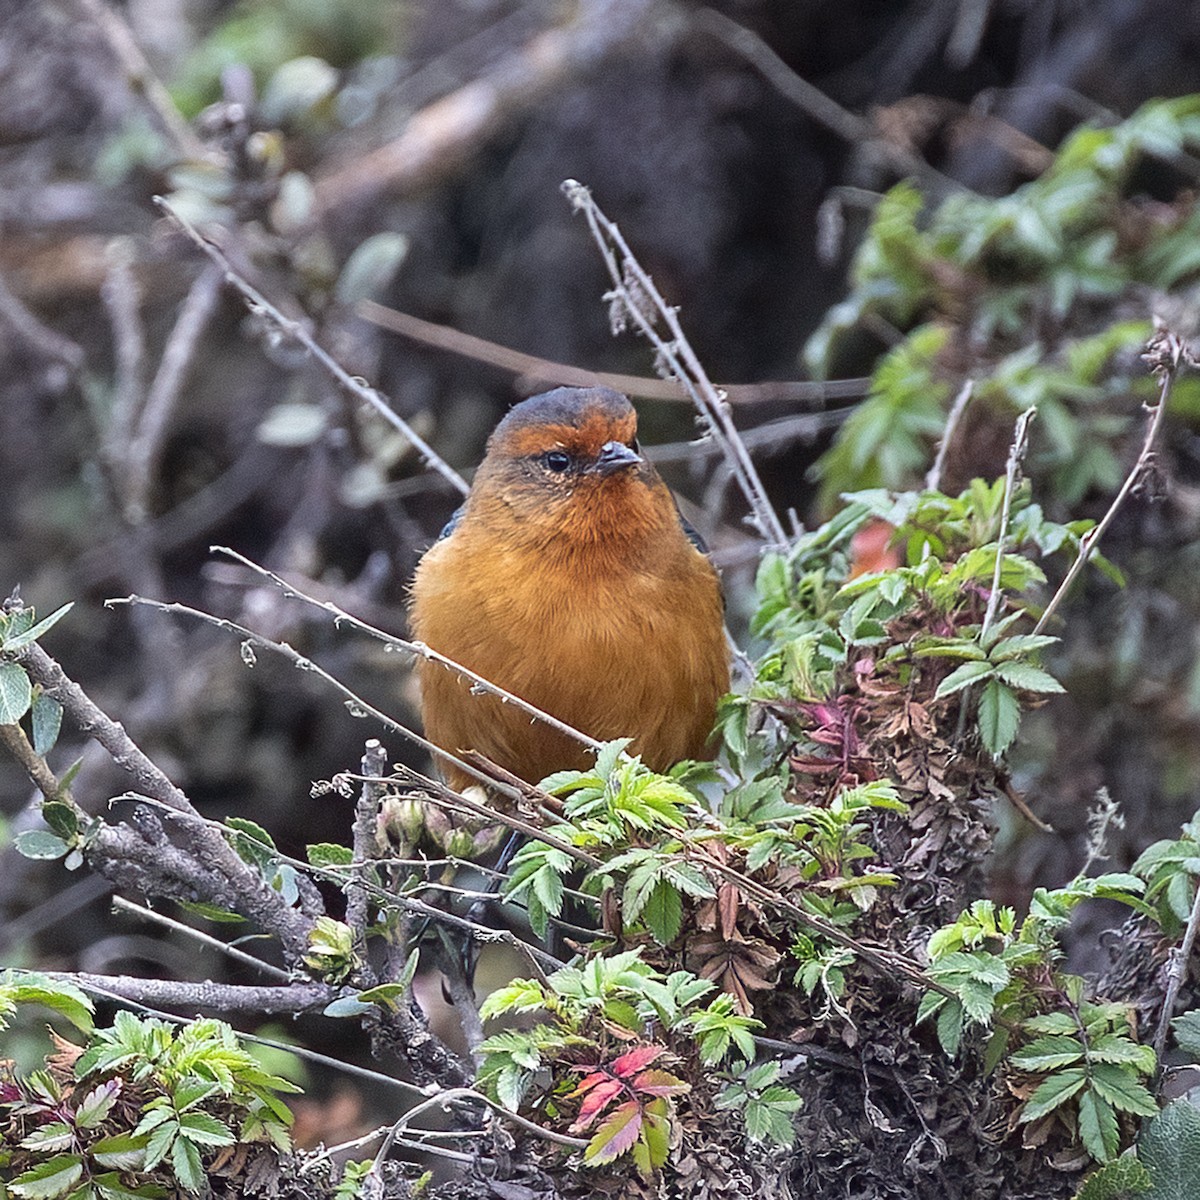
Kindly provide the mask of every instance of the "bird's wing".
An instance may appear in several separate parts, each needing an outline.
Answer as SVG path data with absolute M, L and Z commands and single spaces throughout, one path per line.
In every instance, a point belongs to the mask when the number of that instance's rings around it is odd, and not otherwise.
M 703 554 L 708 555 L 709 551 L 707 544 L 697 529 L 676 509 L 682 530 L 694 547 Z M 457 512 L 451 520 L 451 526 L 459 515 Z M 449 524 L 443 535 L 451 529 Z
M 438 535 L 437 541 L 443 540 L 450 536 L 456 529 L 460 523 L 464 515 L 466 508 L 466 504 L 464 501 L 453 513 Z

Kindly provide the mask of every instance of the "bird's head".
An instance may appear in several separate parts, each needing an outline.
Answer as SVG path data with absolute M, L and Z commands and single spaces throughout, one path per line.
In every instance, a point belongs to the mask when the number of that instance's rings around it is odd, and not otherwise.
M 674 520 L 674 505 L 656 470 L 641 454 L 637 440 L 637 414 L 628 399 L 612 389 L 562 387 L 526 400 L 513 407 L 493 432 L 473 490 L 486 504 L 501 504 L 508 513 L 535 527 L 553 524 L 562 533 L 582 541 L 603 540 L 622 530 L 630 533 L 663 520 Z

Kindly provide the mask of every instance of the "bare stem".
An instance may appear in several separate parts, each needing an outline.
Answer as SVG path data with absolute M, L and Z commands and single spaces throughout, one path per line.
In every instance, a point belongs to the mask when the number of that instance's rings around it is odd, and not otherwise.
M 1171 1021 L 1174 1015 L 1178 994 L 1187 974 L 1197 935 L 1200 930 L 1200 885 L 1197 886 L 1189 919 L 1181 945 L 1171 954 L 1169 973 L 1165 990 L 1162 1009 L 1153 1042 L 1153 1046 L 1157 1059 L 1161 1062 Z
M 1012 499 L 1017 486 L 1022 462 L 1027 448 L 1029 428 L 1038 411 L 1032 407 L 1020 414 L 1015 425 L 1013 438 L 1008 457 L 1003 500 L 997 540 L 996 558 L 990 595 L 980 631 L 981 641 L 989 630 L 997 615 L 1001 598 L 1001 581 L 1011 513 Z
M 788 540 L 747 449 L 734 424 L 728 403 L 713 385 L 682 330 L 676 308 L 667 304 L 648 273 L 642 268 L 619 229 L 598 207 L 588 188 L 574 180 L 566 180 L 561 187 L 575 211 L 582 211 L 608 270 L 613 287 L 606 297 L 614 302 L 614 331 L 619 331 L 629 319 L 656 349 L 660 368 L 677 378 L 693 401 L 704 423 L 721 446 L 730 468 L 745 497 L 761 536 L 770 544 L 784 546 Z M 660 320 L 670 336 L 662 337 L 656 327 Z
M 467 483 L 385 400 L 381 394 L 362 380 L 351 375 L 319 345 L 302 322 L 289 318 L 236 270 L 222 250 L 206 238 L 161 196 L 155 196 L 154 203 L 177 227 L 223 271 L 225 279 L 239 292 L 252 310 L 268 318 L 279 331 L 299 343 L 346 390 L 371 406 L 415 447 L 424 462 L 464 495 L 469 489 Z
M 1146 358 L 1152 361 L 1154 370 L 1161 380 L 1157 404 L 1146 406 L 1149 416 L 1146 433 L 1137 459 L 1099 524 L 1081 538 L 1077 556 L 1034 628 L 1034 634 L 1041 634 L 1090 558 L 1121 507 L 1150 464 L 1154 446 L 1165 415 L 1171 388 L 1181 361 L 1188 361 L 1184 344 L 1173 334 L 1166 330 L 1159 330 L 1151 340 Z
M 330 601 L 322 601 L 306 593 L 280 576 L 227 547 L 213 546 L 212 551 L 226 556 L 273 583 L 288 597 L 293 597 L 331 614 L 336 625 L 347 624 L 382 642 L 387 646 L 442 665 L 470 680 L 474 690 L 485 691 L 518 708 L 561 733 L 594 750 L 602 749 L 602 743 L 549 714 L 425 644 L 395 637 L 355 617 Z
M 949 411 L 944 429 L 936 451 L 935 459 L 925 479 L 925 487 L 928 492 L 940 490 L 946 457 L 955 434 L 973 394 L 974 381 L 969 379 L 964 382 Z

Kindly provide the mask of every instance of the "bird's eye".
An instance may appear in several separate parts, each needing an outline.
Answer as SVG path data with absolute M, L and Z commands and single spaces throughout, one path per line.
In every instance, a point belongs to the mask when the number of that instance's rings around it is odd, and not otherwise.
M 561 473 L 567 471 L 571 464 L 571 457 L 565 451 L 549 451 L 542 455 L 542 462 L 547 469 L 555 473 Z

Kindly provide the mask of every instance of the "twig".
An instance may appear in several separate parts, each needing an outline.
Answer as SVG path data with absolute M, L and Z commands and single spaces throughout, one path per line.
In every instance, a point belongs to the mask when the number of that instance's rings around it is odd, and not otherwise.
M 970 378 L 964 382 L 951 407 L 937 449 L 934 461 L 925 479 L 925 490 L 936 491 L 940 489 L 943 472 L 948 450 L 967 407 L 972 397 L 974 381 Z
M 355 810 L 353 833 L 352 876 L 346 883 L 347 901 L 345 919 L 353 934 L 355 951 L 362 962 L 367 963 L 366 944 L 369 900 L 368 877 L 375 854 L 375 827 L 383 792 L 381 781 L 387 767 L 387 751 L 377 739 L 369 739 L 366 744 L 361 763 L 363 780 Z
M 138 788 L 178 815 L 199 817 L 186 795 L 170 781 L 130 738 L 121 725 L 106 716 L 36 642 L 18 652 L 16 660 L 24 667 L 31 679 L 60 704 L 82 732 L 94 738 L 135 782 Z M 206 836 L 202 849 L 204 861 L 203 871 L 216 872 L 235 889 L 240 901 L 239 909 L 262 927 L 280 937 L 289 961 L 296 961 L 306 948 L 309 923 L 303 914 L 289 907 L 282 898 L 238 858 L 222 836 Z M 109 830 L 108 837 L 115 853 L 135 848 L 119 844 L 118 831 Z M 59 797 L 57 789 L 48 799 Z
M 560 26 L 543 29 L 481 76 L 413 113 L 396 138 L 316 181 L 316 209 L 322 217 L 381 193 L 408 194 L 454 172 L 513 119 L 536 106 L 555 89 L 584 76 L 633 38 L 661 37 L 667 23 L 649 20 L 661 8 L 651 0 L 592 0 L 569 10 L 571 14 Z
M 1195 364 L 1181 339 L 1167 329 L 1160 329 L 1150 340 L 1147 353 L 1143 356 L 1161 382 L 1157 404 L 1144 406 L 1149 414 L 1146 433 L 1138 458 L 1100 522 L 1081 538 L 1078 555 L 1034 627 L 1033 634 L 1040 634 L 1062 602 L 1075 580 L 1082 571 L 1129 494 L 1142 477 L 1152 461 L 1153 447 L 1164 418 L 1172 384 L 1181 362 L 1190 366 Z
M 477 1073 L 482 1069 L 483 1057 L 478 1048 L 486 1038 L 474 990 L 469 977 L 464 968 L 461 950 L 455 946 L 444 926 L 438 926 L 438 932 L 441 945 L 440 965 L 447 993 L 458 1017 L 461 1031 Z
M 133 1002 L 190 1009 L 205 1009 L 229 1013 L 278 1014 L 296 1015 L 326 1006 L 338 996 L 338 989 L 322 983 L 298 982 L 282 986 L 260 986 L 220 984 L 209 981 L 191 982 L 102 975 L 80 972 L 61 973 L 49 972 L 51 978 L 67 980 L 86 990 L 103 990 L 104 994 Z
M 391 731 L 398 733 L 430 753 L 454 765 L 481 782 L 492 786 L 517 801 L 522 797 L 517 790 L 499 785 L 458 756 L 435 745 L 422 736 L 370 704 L 330 673 L 286 643 L 273 640 L 233 621 L 182 604 L 162 602 L 135 595 L 122 598 L 111 598 L 105 601 L 106 607 L 128 604 L 145 606 L 166 613 L 188 616 L 237 634 L 245 642 L 277 653 L 289 660 L 297 669 L 315 674 L 342 695 L 355 715 L 369 716 Z
M 114 896 L 112 902 L 114 908 L 139 916 L 143 919 L 180 933 L 281 982 L 288 982 L 293 978 L 289 973 L 230 944 L 145 906 L 134 903 L 120 896 Z
M 577 1149 L 583 1149 L 589 1144 L 586 1140 L 572 1137 L 544 1128 L 493 1101 L 485 1095 L 471 1088 L 453 1088 L 429 1099 L 408 1111 L 394 1127 L 398 1134 L 424 1132 L 408 1128 L 410 1121 L 431 1109 L 444 1108 L 450 1104 L 464 1100 L 485 1105 L 501 1118 L 547 1141 Z
M 630 319 L 657 350 L 658 366 L 674 375 L 688 392 L 702 420 L 723 449 L 727 461 L 749 505 L 755 523 L 762 537 L 771 545 L 784 546 L 788 540 L 747 449 L 734 424 L 727 401 L 713 385 L 682 330 L 676 308 L 668 305 L 632 252 L 620 230 L 599 208 L 587 187 L 573 180 L 566 180 L 561 188 L 575 211 L 583 212 L 609 273 L 613 288 L 606 296 L 613 306 L 610 310 L 614 332 L 620 332 Z M 669 340 L 659 334 L 656 326 L 660 319 L 668 332 Z
M 157 469 L 170 419 L 189 369 L 193 366 L 197 343 L 215 308 L 222 276 L 216 266 L 210 266 L 196 278 L 184 301 L 163 350 L 161 361 L 130 434 L 130 438 L 123 455 L 125 466 L 124 494 L 128 518 L 139 525 L 147 516 L 150 486 Z
M 419 1086 L 405 1080 L 334 1058 L 299 1045 L 244 1032 L 237 1033 L 239 1039 L 293 1055 L 301 1059 L 386 1086 L 427 1097 L 433 1088 L 427 1086 Z M 189 1023 L 192 1019 L 162 1010 L 112 991 L 98 981 L 109 977 L 83 976 L 64 972 L 55 976 L 65 981 L 76 983 L 83 991 L 118 1003 L 169 1023 L 181 1025 Z
M 874 152 L 900 174 L 917 176 L 928 190 L 938 195 L 971 191 L 962 184 L 944 175 L 915 154 L 883 138 L 873 123 L 843 108 L 791 69 L 764 40 L 751 30 L 715 10 L 704 8 L 691 15 L 695 26 L 715 37 L 746 60 L 780 93 L 820 124 L 851 145 Z
M 124 74 L 129 91 L 144 98 L 182 157 L 186 159 L 199 160 L 206 157 L 207 151 L 178 110 L 169 92 L 151 68 L 130 30 L 115 10 L 99 0 L 75 0 L 76 4 L 101 32 Z
M 998 773 L 997 780 L 1005 796 L 1017 811 L 1039 831 L 1047 833 L 1054 833 L 1054 827 L 1043 821 L 1034 814 L 1025 800 L 1016 789 L 1008 775 Z
M 1172 952 L 1161 1014 L 1153 1040 L 1153 1047 L 1161 1069 L 1162 1059 L 1171 1020 L 1174 1015 L 1179 991 L 1187 975 L 1193 950 L 1200 925 L 1200 885 L 1197 886 L 1189 919 L 1181 945 Z
M 634 397 L 665 401 L 691 401 L 674 380 L 590 370 L 530 355 L 445 325 L 433 323 L 365 299 L 355 308 L 359 316 L 373 324 L 420 343 L 515 373 L 540 382 L 582 387 L 605 386 Z M 733 406 L 777 402 L 810 402 L 820 406 L 832 400 L 855 399 L 865 395 L 871 381 L 866 377 L 829 381 L 788 381 L 717 385 Z
M 280 332 L 298 342 L 344 389 L 371 406 L 412 444 L 426 465 L 436 471 L 463 494 L 469 490 L 466 481 L 401 417 L 395 412 L 378 391 L 350 374 L 318 344 L 302 322 L 289 318 L 236 270 L 222 250 L 202 235 L 161 196 L 156 196 L 153 201 L 175 225 L 222 270 L 225 278 L 242 296 L 251 310 L 268 318 Z
M 226 556 L 279 587 L 286 597 L 293 597 L 331 614 L 336 626 L 344 623 L 382 642 L 387 646 L 445 666 L 471 681 L 474 689 L 485 691 L 518 708 L 561 733 L 596 751 L 602 749 L 603 743 L 565 723 L 423 643 L 406 640 L 387 633 L 359 619 L 332 602 L 319 600 L 274 573 L 226 546 L 212 546 L 210 551 Z
M 1018 485 L 1018 478 L 1028 443 L 1029 428 L 1038 411 L 1034 406 L 1021 413 L 1016 422 L 1007 462 L 1004 494 L 996 543 L 996 558 L 991 589 L 980 631 L 980 641 L 984 639 L 997 615 L 1002 595 L 1001 582 L 1011 513 L 1012 499 Z

